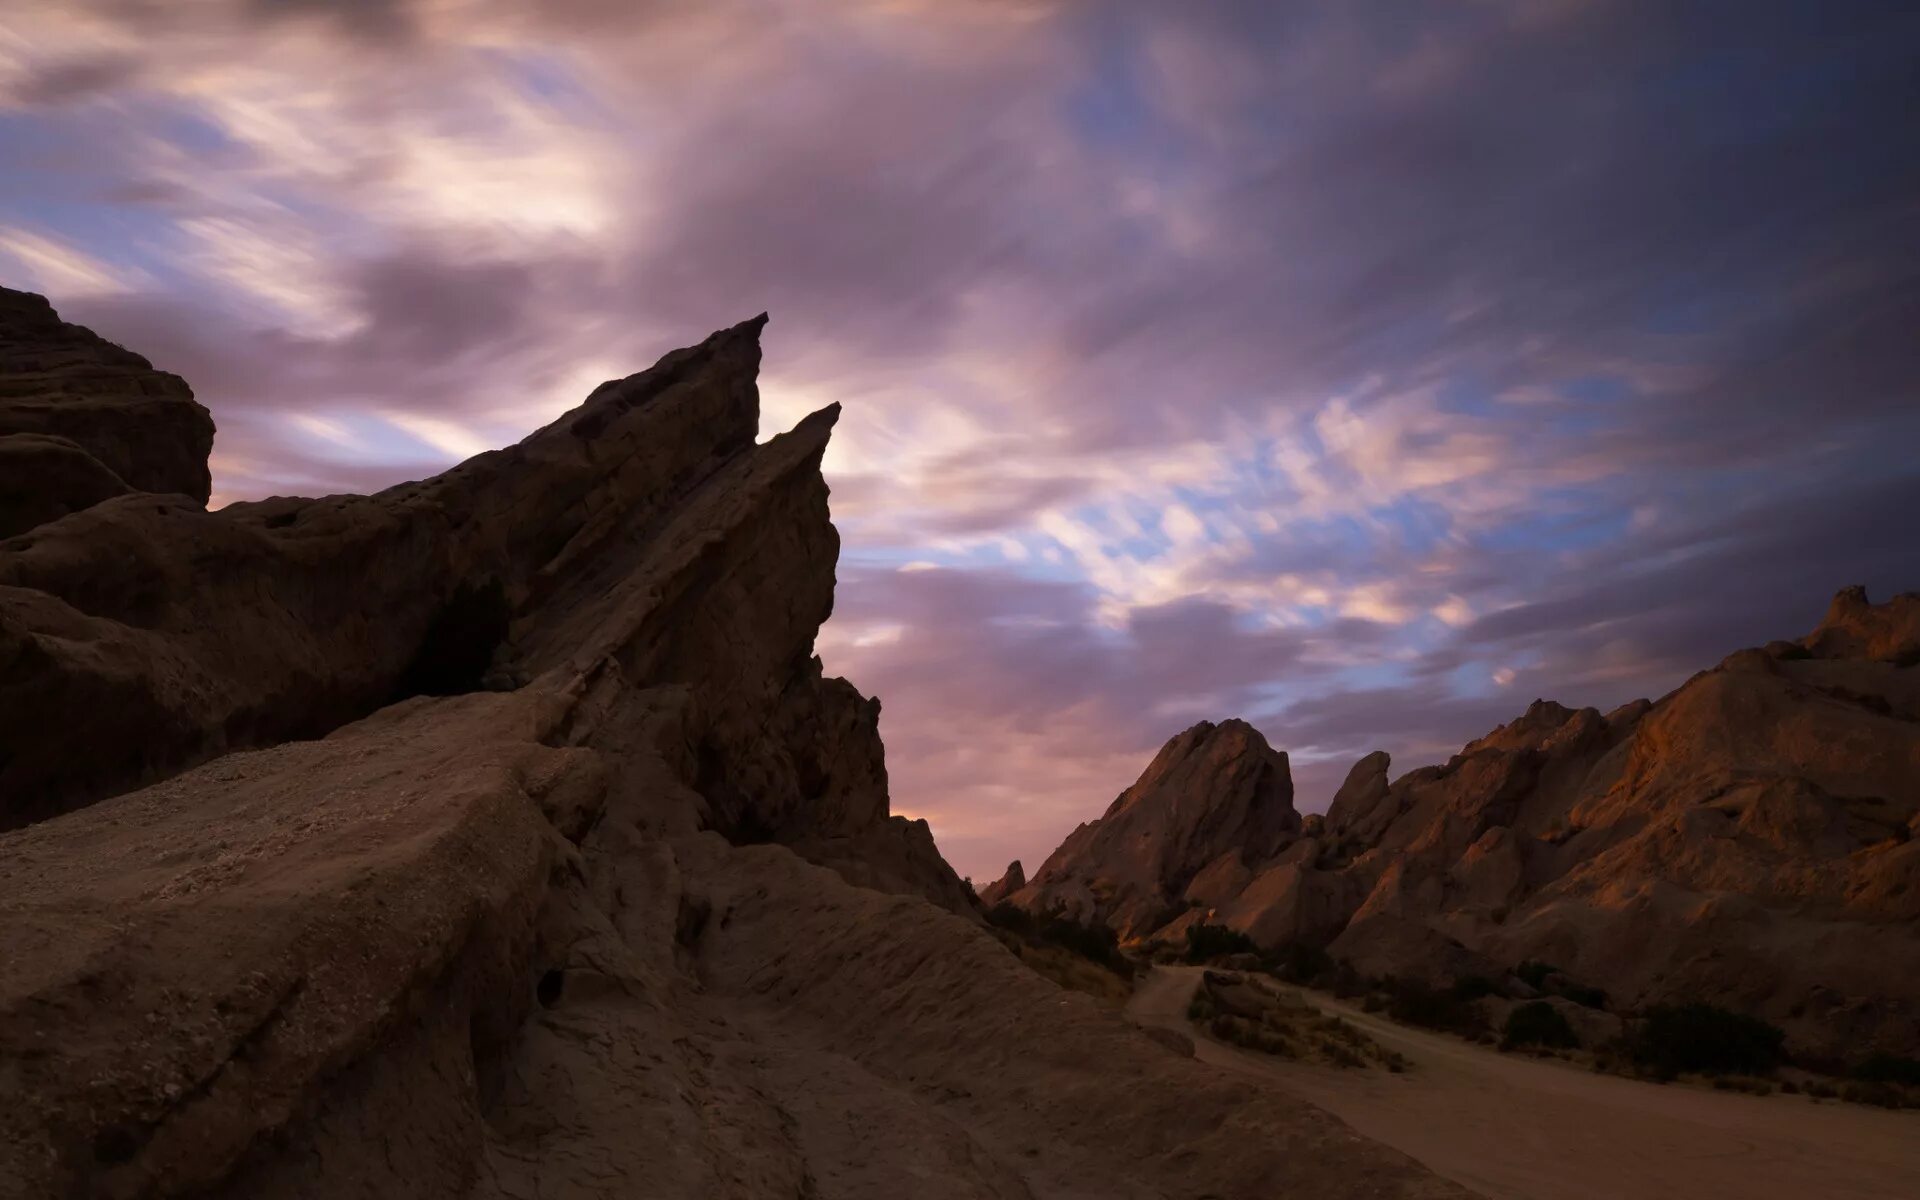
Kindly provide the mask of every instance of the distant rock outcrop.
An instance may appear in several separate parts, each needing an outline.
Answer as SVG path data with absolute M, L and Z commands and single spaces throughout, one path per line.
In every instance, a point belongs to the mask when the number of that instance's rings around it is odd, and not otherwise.
M 1070 836 L 1017 901 L 1094 913 L 1135 939 L 1173 938 L 1198 921 L 1230 925 L 1270 948 L 1296 943 L 1323 947 L 1361 972 L 1439 981 L 1545 961 L 1630 1007 L 1684 998 L 1713 1000 L 1778 1022 L 1802 1048 L 1827 1055 L 1920 1049 L 1920 682 L 1920 596 L 1903 595 L 1877 606 L 1849 587 L 1810 637 L 1737 653 L 1656 703 L 1637 702 L 1606 714 L 1542 701 L 1447 761 L 1388 781 L 1386 755 L 1375 752 L 1354 765 L 1316 834 L 1274 837 L 1275 824 L 1221 840 L 1213 813 L 1242 810 L 1240 783 L 1200 772 L 1171 780 L 1162 763 L 1185 756 L 1193 731 L 1176 738 L 1108 816 Z M 1220 857 L 1189 876 L 1190 847 L 1203 843 Z M 1125 807 L 1126 834 L 1102 832 Z
M 1130 938 L 1152 931 L 1186 908 L 1187 894 L 1229 895 L 1245 885 L 1253 867 L 1267 862 L 1298 837 L 1303 822 L 1293 806 L 1292 786 L 1286 755 L 1272 750 L 1260 733 L 1242 720 L 1202 722 L 1169 740 L 1135 784 L 1119 795 L 1101 818 L 1075 829 L 1014 899 L 1026 908 L 1061 910 L 1080 919 L 1098 919 Z
M 1281 1092 L 1177 1058 L 1087 997 L 1060 992 L 992 938 L 922 823 L 890 816 L 877 704 L 823 671 L 810 648 L 831 607 L 836 541 L 819 466 L 835 411 L 757 445 L 758 319 L 594 391 L 584 405 L 514 447 L 378 495 L 235 505 L 215 513 L 97 455 L 128 487 L 0 543 L 0 788 L 11 832 L 0 836 L 0 1196 L 223 1197 L 835 1197 L 1197 1194 L 1452 1197 L 1463 1193 Z
M 990 908 L 1003 901 L 1026 886 L 1026 878 L 1021 860 L 1014 860 L 1009 864 L 1001 878 L 979 890 L 977 894 L 982 905 Z

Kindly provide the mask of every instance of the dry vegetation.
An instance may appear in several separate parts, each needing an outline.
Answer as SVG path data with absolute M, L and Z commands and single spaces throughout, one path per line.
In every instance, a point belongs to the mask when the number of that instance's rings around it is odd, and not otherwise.
M 1277 1057 L 1343 1067 L 1381 1066 L 1397 1074 L 1407 1068 L 1406 1058 L 1383 1047 L 1342 1018 L 1322 1013 L 1295 990 L 1278 986 L 1256 974 L 1206 970 L 1188 1009 L 1189 1018 L 1220 1040 Z

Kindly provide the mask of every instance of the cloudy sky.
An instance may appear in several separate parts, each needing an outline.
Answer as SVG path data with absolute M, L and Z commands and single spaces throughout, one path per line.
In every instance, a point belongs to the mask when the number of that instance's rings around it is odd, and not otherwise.
M 1807 630 L 1837 587 L 1920 588 L 1920 9 L 1883 0 L 1810 2 L 933 0 L 0 0 L 0 277 L 187 377 L 216 416 L 215 500 L 370 488 L 428 473 L 546 423 L 601 381 L 766 308 L 766 432 L 834 399 L 847 406 L 827 466 L 844 547 L 837 614 L 819 643 L 829 668 L 882 697 L 896 811 L 928 817 L 954 865 L 984 881 L 1017 854 L 1033 865 L 1076 823 L 1099 813 L 1167 736 L 1198 719 L 1245 715 L 1292 755 L 1303 809 L 1321 808 L 1355 756 L 1384 746 L 1402 770 L 1437 759 L 1543 696 L 1600 707 L 1668 689 L 1733 648 Z

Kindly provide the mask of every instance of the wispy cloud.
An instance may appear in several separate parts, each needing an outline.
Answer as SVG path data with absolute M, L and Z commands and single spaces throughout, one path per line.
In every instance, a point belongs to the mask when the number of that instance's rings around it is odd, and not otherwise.
M 1405 13 L 1371 4 L 835 0 L 815 5 L 373 0 L 339 4 L 78 0 L 0 16 L 0 271 L 190 379 L 218 419 L 217 497 L 367 488 L 425 473 L 548 421 L 598 383 L 746 314 L 771 309 L 764 394 L 768 431 L 832 399 L 847 407 L 826 465 L 845 542 L 840 607 L 820 646 L 829 664 L 881 696 L 898 808 L 930 817 L 947 852 L 976 877 L 1044 851 L 1127 783 L 1157 742 L 1193 718 L 1250 715 L 1295 756 L 1305 802 L 1321 801 L 1353 755 L 1383 745 L 1410 767 L 1507 718 L 1536 693 L 1602 704 L 1661 689 L 1738 643 L 1796 631 L 1840 583 L 1913 587 L 1920 555 L 1896 514 L 1915 507 L 1920 263 L 1906 247 L 1920 189 L 1918 18 L 1893 4 L 1628 5 L 1604 0 L 1502 0 Z

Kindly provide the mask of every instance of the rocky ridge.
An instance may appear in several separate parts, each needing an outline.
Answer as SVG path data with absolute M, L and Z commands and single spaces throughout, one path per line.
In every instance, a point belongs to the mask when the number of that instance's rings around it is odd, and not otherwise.
M 775 1197 L 1145 1197 L 1171 1194 L 1438 1197 L 1461 1193 L 1318 1111 L 1258 1082 L 1219 1076 L 1024 968 L 978 924 L 973 902 L 919 824 L 889 816 L 877 704 L 822 671 L 811 642 L 831 609 L 836 542 L 819 467 L 834 410 L 756 445 L 759 319 L 600 387 L 577 409 L 515 446 L 371 497 L 282 498 L 205 512 L 202 495 L 115 491 L 0 541 L 0 789 L 10 833 L 0 834 L 0 1197 Z M 44 301 L 6 292 L 6 305 L 37 312 Z
M 1250 727 L 1225 761 L 1182 777 L 1168 770 L 1211 741 L 1212 725 L 1178 734 L 1103 819 L 1076 830 L 1012 902 L 1105 921 L 1134 941 L 1176 940 L 1195 922 L 1227 924 L 1266 947 L 1319 946 L 1363 973 L 1443 982 L 1545 961 L 1628 1006 L 1704 998 L 1780 1023 L 1800 1049 L 1820 1056 L 1920 1049 L 1920 649 L 1920 595 L 1901 595 L 1879 606 L 1849 587 L 1809 637 L 1737 653 L 1657 702 L 1639 701 L 1607 713 L 1541 701 L 1443 763 L 1389 779 L 1389 757 L 1377 751 L 1356 762 L 1323 819 L 1272 812 L 1247 833 L 1245 776 L 1285 764 Z

